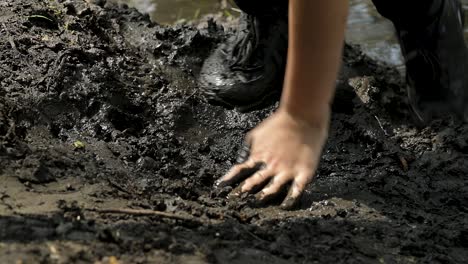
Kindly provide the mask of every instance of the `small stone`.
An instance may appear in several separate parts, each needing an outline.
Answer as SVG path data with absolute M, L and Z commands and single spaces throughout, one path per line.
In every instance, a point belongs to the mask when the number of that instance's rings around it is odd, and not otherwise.
M 81 141 L 75 141 L 73 144 L 73 145 L 75 148 L 76 149 L 83 149 L 85 148 L 85 144 Z
M 152 170 L 157 168 L 157 163 L 155 160 L 150 157 L 142 157 L 137 160 L 137 164 L 140 169 L 147 170 Z
M 337 211 L 337 215 L 343 218 L 345 218 L 348 214 L 348 212 L 344 209 L 338 209 Z
M 17 174 L 19 179 L 24 182 L 28 182 L 32 183 L 37 184 L 49 183 L 55 180 L 54 176 L 50 172 L 49 170 L 40 160 L 32 158 L 26 158 L 23 162 L 21 169 L 17 170 L 16 174 Z
M 74 191 L 75 189 L 71 184 L 67 184 L 66 189 L 68 191 Z

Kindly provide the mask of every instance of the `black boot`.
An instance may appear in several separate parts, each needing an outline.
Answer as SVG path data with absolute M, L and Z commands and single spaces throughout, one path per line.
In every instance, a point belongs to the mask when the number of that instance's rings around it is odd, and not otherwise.
M 462 8 L 459 0 L 444 0 L 437 6 L 432 19 L 425 25 L 419 28 L 409 28 L 396 24 L 397 33 L 405 59 L 407 74 L 407 89 L 410 106 L 418 123 L 424 124 L 440 114 L 455 113 L 464 120 L 468 120 L 468 51 L 464 41 L 463 32 L 464 17 Z
M 281 94 L 287 55 L 288 27 L 286 11 L 284 15 L 279 13 L 260 16 L 243 13 L 240 18 L 239 26 L 236 36 L 230 38 L 219 46 L 209 58 L 205 61 L 200 74 L 199 81 L 202 90 L 209 102 L 231 108 L 235 108 L 242 112 L 259 109 L 267 106 L 278 100 Z

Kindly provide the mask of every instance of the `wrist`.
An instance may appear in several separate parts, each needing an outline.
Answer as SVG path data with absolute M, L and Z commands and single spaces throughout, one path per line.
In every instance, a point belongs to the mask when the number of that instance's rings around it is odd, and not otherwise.
M 334 86 L 317 82 L 315 81 L 292 78 L 287 78 L 284 87 L 279 109 L 293 116 L 301 119 L 309 123 L 328 123 L 331 115 L 331 103 L 334 91 Z
M 317 105 L 319 104 L 312 104 L 308 106 L 298 105 L 291 105 L 287 103 L 281 103 L 279 108 L 278 108 L 277 112 L 287 115 L 296 120 L 300 120 L 306 124 L 310 126 L 319 127 L 328 127 L 330 121 L 331 113 L 331 108 L 329 104 Z

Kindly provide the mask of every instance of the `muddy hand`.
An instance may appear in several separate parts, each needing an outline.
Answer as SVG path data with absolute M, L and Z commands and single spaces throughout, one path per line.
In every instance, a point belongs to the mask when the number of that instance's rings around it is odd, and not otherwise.
M 282 208 L 289 209 L 296 205 L 308 183 L 312 180 L 319 161 L 322 149 L 328 135 L 328 115 L 320 122 L 310 123 L 294 116 L 285 111 L 279 110 L 277 112 L 249 133 L 247 137 L 247 144 L 241 151 L 239 163 L 218 181 L 218 186 L 239 184 L 237 188 L 233 191 L 233 195 L 239 195 L 243 193 L 256 193 L 256 197 L 260 203 L 266 202 L 277 196 L 286 186 L 291 185 L 287 196 L 282 204 Z

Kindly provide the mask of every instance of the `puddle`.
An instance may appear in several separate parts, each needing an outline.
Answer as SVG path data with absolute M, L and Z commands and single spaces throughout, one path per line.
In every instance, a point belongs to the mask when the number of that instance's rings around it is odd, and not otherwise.
M 223 12 L 227 15 L 234 15 L 235 12 L 229 9 L 233 6 L 232 1 L 228 0 L 113 0 L 114 2 L 125 3 L 138 9 L 143 12 L 150 13 L 153 20 L 163 24 L 169 24 L 184 20 L 192 20 L 207 14 L 219 12 Z
M 403 62 L 398 42 L 394 36 L 394 32 L 392 24 L 380 15 L 373 5 L 371 0 L 350 0 L 351 6 L 348 23 L 347 40 L 351 43 L 361 45 L 363 49 L 370 57 L 399 67 L 403 67 Z M 231 9 L 233 5 L 231 0 L 117 0 L 115 1 L 125 2 L 144 11 L 150 11 L 152 19 L 160 23 L 168 24 L 183 20 L 191 20 L 206 14 L 218 12 L 222 12 L 226 15 L 236 15 Z M 468 11 L 468 0 L 463 0 L 464 9 Z M 468 26 L 464 33 L 468 41 Z
M 374 59 L 387 62 L 388 64 L 399 66 L 403 64 L 399 45 L 394 35 L 394 29 L 392 23 L 388 20 L 384 18 L 379 14 L 370 0 L 351 0 L 350 2 L 351 6 L 348 21 L 348 28 L 346 38 L 350 43 L 362 45 L 361 46 L 364 52 Z

